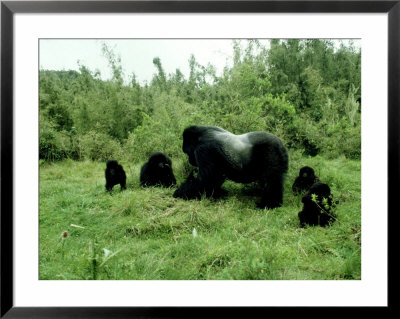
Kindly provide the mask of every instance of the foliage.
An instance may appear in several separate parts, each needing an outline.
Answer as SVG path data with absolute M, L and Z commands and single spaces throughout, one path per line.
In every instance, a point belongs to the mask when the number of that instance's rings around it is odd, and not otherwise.
M 122 153 L 122 149 L 118 141 L 114 140 L 107 134 L 92 130 L 83 135 L 81 139 L 80 143 L 82 158 L 86 159 L 95 160 L 106 161 L 112 158 L 121 158 Z
M 214 65 L 201 66 L 193 55 L 188 60 L 190 72 L 187 79 L 178 68 L 174 74 L 166 74 L 159 56 L 152 59 L 156 71 L 150 84 L 139 85 L 133 73 L 128 84 L 124 83 L 120 57 L 104 44 L 102 50 L 112 72 L 112 78 L 107 81 L 101 80 L 99 71 L 93 72 L 82 64 L 79 71 L 40 71 L 39 95 L 40 128 L 39 157 L 46 160 L 61 160 L 67 158 L 82 160 L 87 158 L 103 161 L 112 155 L 137 162 L 144 161 L 153 151 L 162 151 L 173 157 L 183 158 L 180 141 L 182 132 L 186 126 L 195 124 L 218 125 L 236 134 L 257 130 L 268 131 L 279 136 L 289 148 L 301 150 L 305 155 L 325 154 L 331 158 L 343 155 L 350 158 L 360 158 L 361 154 L 361 110 L 360 106 L 361 86 L 361 52 L 352 45 L 336 47 L 331 40 L 275 40 L 269 41 L 269 46 L 259 40 L 233 41 L 232 66 L 226 66 L 221 75 L 217 75 Z

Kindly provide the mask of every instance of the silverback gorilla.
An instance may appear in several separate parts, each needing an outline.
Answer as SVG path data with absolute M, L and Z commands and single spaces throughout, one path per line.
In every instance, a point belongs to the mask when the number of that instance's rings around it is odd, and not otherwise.
M 118 165 L 118 161 L 114 159 L 112 159 L 107 161 L 106 166 L 105 174 L 106 182 L 106 186 L 105 186 L 107 191 L 111 191 L 115 185 L 120 184 L 121 190 L 127 189 L 126 188 L 126 176 L 125 172 L 123 168 L 119 163 Z
M 241 183 L 249 183 L 258 181 L 262 189 L 261 201 L 257 204 L 257 208 L 272 208 L 281 206 L 283 201 L 283 186 L 285 174 L 288 169 L 288 152 L 278 137 L 266 132 L 251 132 L 239 135 L 233 134 L 221 128 L 212 126 L 190 126 L 183 131 L 183 152 L 188 155 L 189 163 L 199 169 L 197 178 L 190 176 L 175 192 L 173 196 L 185 199 L 201 198 L 202 193 L 209 197 L 216 196 L 222 192 L 221 186 L 226 179 Z

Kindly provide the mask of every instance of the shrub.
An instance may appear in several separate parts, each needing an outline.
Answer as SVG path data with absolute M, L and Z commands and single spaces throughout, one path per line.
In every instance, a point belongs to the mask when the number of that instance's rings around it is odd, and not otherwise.
M 50 122 L 45 120 L 41 120 L 39 127 L 39 159 L 43 159 L 47 161 L 61 160 L 68 157 L 70 153 L 70 140 L 65 131 L 57 131 L 54 124 Z
M 135 131 L 129 135 L 126 144 L 127 149 L 129 153 L 130 160 L 137 162 L 147 160 L 149 155 L 154 152 L 162 152 L 171 157 L 179 153 L 179 149 L 178 142 L 179 138 L 172 129 L 168 128 L 164 123 L 152 120 L 148 115 L 144 114 L 143 122 L 141 126 L 137 127 Z
M 92 130 L 81 137 L 80 143 L 81 153 L 83 158 L 88 159 L 102 161 L 106 161 L 112 158 L 119 159 L 124 157 L 124 153 L 121 146 L 119 142 L 111 138 L 109 135 Z
M 349 125 L 348 120 L 343 118 L 339 123 L 332 127 L 325 138 L 325 153 L 331 158 L 336 158 L 338 154 L 342 154 L 351 159 L 361 159 L 361 126 L 360 124 L 356 126 Z

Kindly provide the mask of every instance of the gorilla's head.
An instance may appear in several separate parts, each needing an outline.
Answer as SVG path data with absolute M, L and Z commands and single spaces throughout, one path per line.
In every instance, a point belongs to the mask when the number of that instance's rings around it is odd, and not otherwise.
M 113 159 L 111 159 L 107 161 L 106 166 L 109 169 L 116 169 L 118 166 L 119 165 L 117 160 Z
M 106 168 L 112 176 L 113 175 L 118 174 L 118 173 L 120 170 L 120 166 L 117 160 L 113 159 L 109 160 L 108 160 L 106 164 Z
M 310 179 L 315 177 L 315 173 L 313 169 L 312 168 L 308 166 L 305 166 L 300 169 L 299 176 L 303 178 Z
M 162 170 L 164 169 L 171 168 L 172 167 L 172 163 L 170 159 L 167 156 L 160 152 L 156 152 L 151 155 L 148 161 L 149 166 L 153 168 L 154 169 L 158 169 Z
M 187 154 L 189 158 L 189 163 L 194 166 L 198 166 L 197 165 L 194 152 L 199 142 L 199 137 L 201 133 L 199 130 L 199 127 L 193 126 L 186 128 L 183 133 L 183 143 L 182 148 L 183 152 Z

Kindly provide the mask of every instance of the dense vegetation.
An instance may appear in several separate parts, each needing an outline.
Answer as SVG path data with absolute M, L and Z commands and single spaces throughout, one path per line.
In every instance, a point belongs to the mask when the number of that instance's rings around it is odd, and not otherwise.
M 132 74 L 129 85 L 123 82 L 123 71 L 118 57 L 104 45 L 103 50 L 113 72 L 113 78 L 108 81 L 101 81 L 99 72 L 92 72 L 81 64 L 80 71 L 40 71 L 40 158 L 46 160 L 59 160 L 70 158 L 77 160 L 88 159 L 104 161 L 111 157 L 137 162 L 142 161 L 154 150 L 162 151 L 174 158 L 183 158 L 180 145 L 182 130 L 189 124 L 218 125 L 236 134 L 257 130 L 268 131 L 280 137 L 289 148 L 300 150 L 306 155 L 325 154 L 332 158 L 342 155 L 354 159 L 360 159 L 360 126 L 361 53 L 352 46 L 335 48 L 333 42 L 325 40 L 271 40 L 269 50 L 258 41 L 253 40 L 243 49 L 239 42 L 233 42 L 233 66 L 225 68 L 221 76 L 216 75 L 215 67 L 198 65 L 193 55 L 189 60 L 190 72 L 189 79 L 185 78 L 178 68 L 174 74 L 165 74 L 160 59 L 156 57 L 153 61 L 156 72 L 150 84 L 139 85 Z
M 189 60 L 190 74 L 187 79 L 178 68 L 174 74 L 166 74 L 159 58 L 152 59 L 156 73 L 150 83 L 140 85 L 133 74 L 126 84 L 119 57 L 105 45 L 102 50 L 113 72 L 113 79 L 102 81 L 100 75 L 81 65 L 79 71 L 40 71 L 40 217 L 40 279 L 361 279 L 361 98 L 361 51 L 352 46 L 335 46 L 332 40 L 271 40 L 268 48 L 258 41 L 233 41 L 233 61 L 219 77 L 213 65 L 201 66 L 193 55 Z M 193 124 L 218 125 L 236 134 L 257 130 L 268 131 L 280 137 L 289 150 L 289 171 L 286 178 L 283 206 L 272 210 L 255 210 L 254 185 L 242 185 L 231 182 L 223 183 L 229 195 L 217 200 L 185 201 L 171 197 L 175 188 L 142 188 L 139 184 L 140 168 L 151 152 L 162 151 L 171 157 L 178 184 L 182 182 L 189 172 L 187 158 L 181 149 L 183 128 Z M 321 180 L 329 185 L 338 203 L 336 210 L 339 219 L 331 226 L 299 228 L 297 213 L 302 209 L 301 197 L 292 193 L 291 184 L 303 165 L 312 166 Z M 108 158 L 116 158 L 124 167 L 127 174 L 127 190 L 121 192 L 117 185 L 111 195 L 105 191 L 104 168 Z

